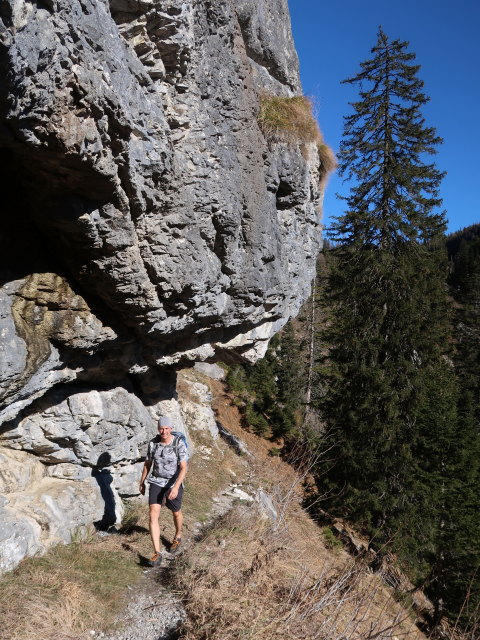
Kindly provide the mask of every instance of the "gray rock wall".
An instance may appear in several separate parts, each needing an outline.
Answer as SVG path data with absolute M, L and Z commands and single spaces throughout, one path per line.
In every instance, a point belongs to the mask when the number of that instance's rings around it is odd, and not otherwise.
M 0 9 L 0 91 L 3 224 L 0 246 L 0 446 L 9 469 L 25 464 L 34 479 L 15 492 L 7 479 L 0 508 L 4 516 L 0 541 L 12 540 L 3 568 L 59 539 L 67 539 L 74 527 L 101 518 L 107 492 L 119 518 L 119 496 L 135 494 L 144 446 L 155 430 L 154 419 L 164 410 L 180 413 L 175 400 L 175 369 L 197 361 L 262 357 L 270 339 L 308 296 L 320 240 L 321 166 L 315 146 L 266 141 L 257 121 L 260 95 L 268 93 L 287 97 L 301 93 L 297 59 L 290 31 L 287 0 L 47 0 L 3 0 Z

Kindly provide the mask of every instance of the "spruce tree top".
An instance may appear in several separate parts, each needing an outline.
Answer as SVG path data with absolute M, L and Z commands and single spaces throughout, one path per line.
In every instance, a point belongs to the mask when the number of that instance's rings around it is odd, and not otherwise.
M 344 136 L 340 146 L 340 175 L 355 182 L 348 197 L 341 197 L 347 202 L 347 210 L 332 226 L 331 237 L 345 245 L 376 246 L 391 250 L 407 240 L 422 242 L 430 240 L 445 230 L 445 214 L 437 211 L 442 202 L 439 196 L 439 186 L 445 174 L 426 162 L 425 158 L 436 153 L 436 146 L 442 142 L 434 127 L 426 127 L 420 108 L 430 100 L 422 91 L 424 82 L 416 77 L 420 67 L 410 63 L 416 56 L 406 51 L 408 43 L 397 40 L 390 41 L 380 26 L 377 43 L 371 51 L 374 57 L 361 63 L 361 70 L 356 76 L 346 79 L 344 83 L 360 85 L 359 101 L 351 103 L 354 112 L 344 118 Z

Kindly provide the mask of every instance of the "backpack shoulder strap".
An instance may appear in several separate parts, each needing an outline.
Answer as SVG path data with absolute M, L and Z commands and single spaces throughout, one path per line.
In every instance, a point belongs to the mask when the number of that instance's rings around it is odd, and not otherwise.
M 179 459 L 179 445 L 181 438 L 181 436 L 179 435 L 175 435 L 172 445 L 174 447 L 177 458 L 177 461 L 180 462 Z

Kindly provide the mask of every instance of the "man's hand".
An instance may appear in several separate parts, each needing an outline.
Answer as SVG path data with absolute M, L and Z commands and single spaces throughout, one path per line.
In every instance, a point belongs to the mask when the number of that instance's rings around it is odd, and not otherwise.
M 139 486 L 139 490 L 141 494 L 141 495 L 145 495 L 145 481 L 141 482 Z
M 177 497 L 179 489 L 179 487 L 175 485 L 171 488 L 171 489 L 168 495 L 169 500 L 173 500 Z

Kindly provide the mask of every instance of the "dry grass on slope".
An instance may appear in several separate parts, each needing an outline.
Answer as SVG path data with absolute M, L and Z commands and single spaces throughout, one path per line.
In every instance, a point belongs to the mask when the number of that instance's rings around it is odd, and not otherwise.
M 244 441 L 255 457 L 250 460 L 249 484 L 251 492 L 260 487 L 271 496 L 277 513 L 276 520 L 270 520 L 258 505 L 237 503 L 233 510 L 215 522 L 177 563 L 173 576 L 173 587 L 183 594 L 188 617 L 182 636 L 186 640 L 267 640 L 290 637 L 301 640 L 390 640 L 396 639 L 424 640 L 424 636 L 416 627 L 411 613 L 395 601 L 393 592 L 360 561 L 355 561 L 343 550 L 327 550 L 322 532 L 301 507 L 302 477 L 283 461 L 268 455 L 271 443 L 243 430 L 238 410 L 224 392 L 220 382 L 209 381 L 215 399 L 214 408 L 221 424 Z
M 173 577 L 175 589 L 183 593 L 188 619 L 182 635 L 183 640 L 234 640 L 238 639 L 263 640 L 291 637 L 304 640 L 336 640 L 342 638 L 353 640 L 392 640 L 396 637 L 417 640 L 424 637 L 415 626 L 410 614 L 397 603 L 383 585 L 361 562 L 356 562 L 343 552 L 331 553 L 324 548 L 320 530 L 310 522 L 293 497 L 294 493 L 282 478 L 269 478 L 264 464 L 255 472 L 264 487 L 269 486 L 278 518 L 270 521 L 258 506 L 239 503 L 227 514 L 214 523 L 177 563 Z
M 108 628 L 125 602 L 126 585 L 134 584 L 142 575 L 131 553 L 121 547 L 121 543 L 127 544 L 132 541 L 132 536 L 112 536 L 102 539 L 93 535 L 68 546 L 60 545 L 53 548 L 44 556 L 23 561 L 16 570 L 5 575 L 0 582 L 0 616 L 1 624 L 0 637 L 4 640 L 63 640 L 91 637 L 88 631 Z

